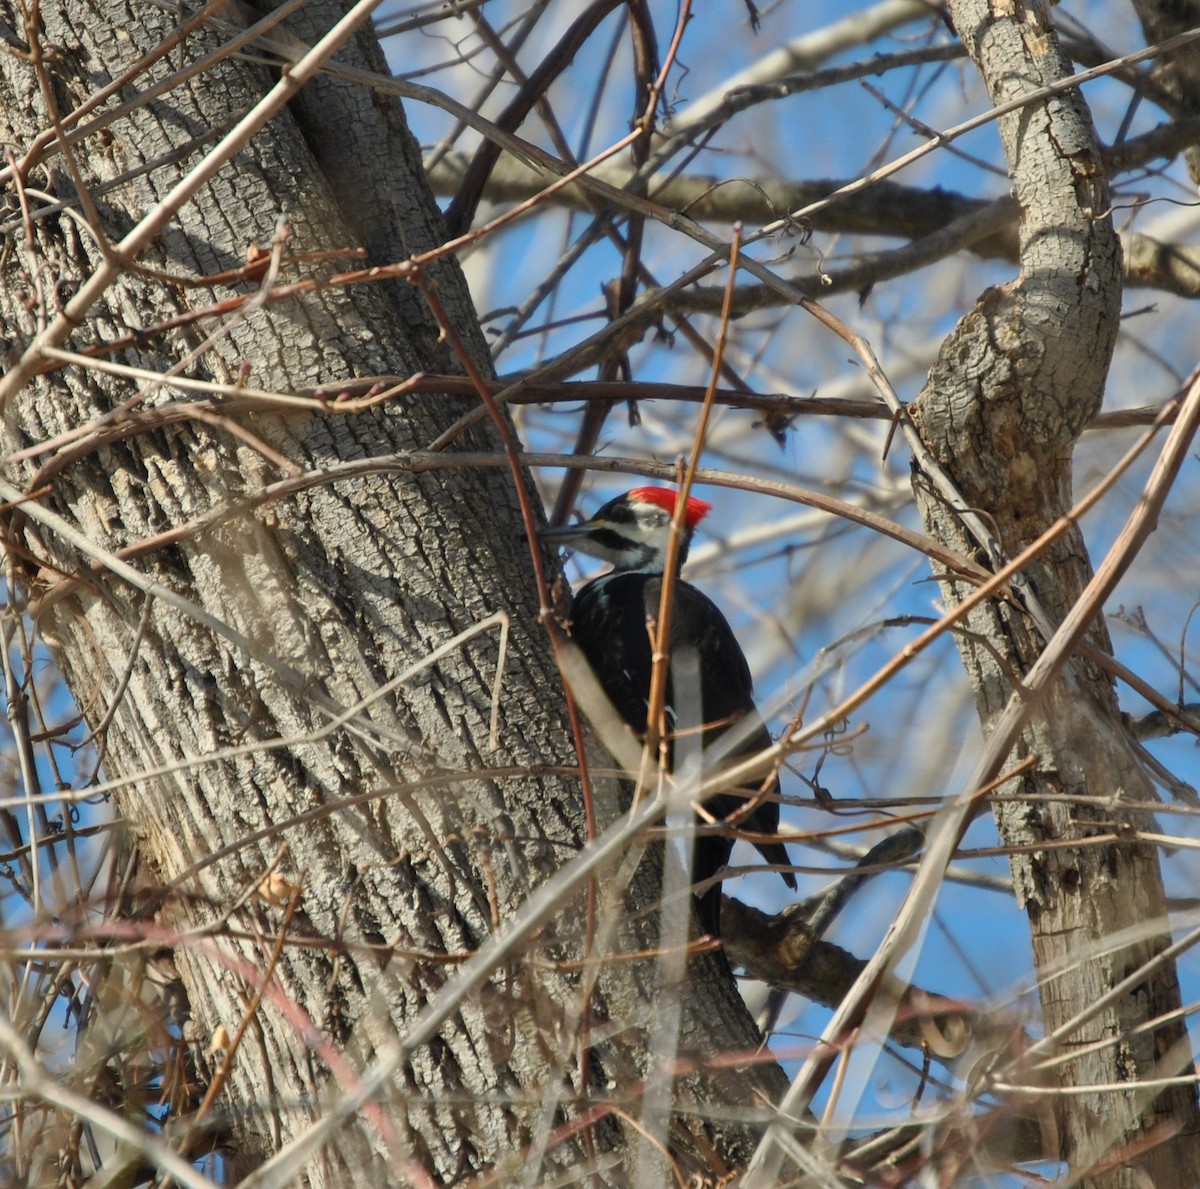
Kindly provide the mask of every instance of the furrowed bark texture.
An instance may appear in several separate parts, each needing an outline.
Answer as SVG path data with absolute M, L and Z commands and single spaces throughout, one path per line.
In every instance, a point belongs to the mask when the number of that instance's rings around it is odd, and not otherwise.
M 1077 436 L 1099 407 L 1120 312 L 1120 260 L 1090 118 L 1080 95 L 1071 91 L 1024 107 L 1001 120 L 1000 128 L 1021 212 L 1021 273 L 1014 281 L 986 292 L 945 343 L 915 409 L 921 435 L 969 505 L 984 510 L 1006 556 L 1012 557 L 1049 527 L 1071 505 L 1071 452 Z M 1110 1087 L 1061 1096 L 1056 1113 L 1064 1155 L 1083 1186 L 1182 1186 L 1200 1183 L 1195 1088 L 1139 1089 L 1137 1082 L 1183 1074 L 1192 1066 L 1183 1024 L 1159 1019 L 1180 1005 L 1173 964 L 1147 967 L 1170 941 L 1158 856 L 1153 848 L 1136 844 L 1069 847 L 1060 844 L 1141 823 L 1133 815 L 1059 802 L 1006 804 L 1001 796 L 995 817 L 1005 843 L 1027 849 L 1011 858 L 1015 883 L 1030 922 L 1047 1033 L 1078 1020 L 1063 1033 L 1053 1074 L 1063 1087 Z M 1035 769 L 1005 787 L 1009 793 L 1151 798 L 1154 792 L 1120 728 L 1114 690 L 1107 676 L 1077 659 L 1050 692 L 1017 752 L 1038 757 Z M 971 2 L 952 4 L 954 22 L 997 105 L 1070 74 L 1043 5 Z M 972 613 L 959 643 L 986 731 L 1044 644 L 1029 616 L 996 603 Z M 1092 574 L 1083 541 L 1074 531 L 1045 550 L 1026 572 L 1029 588 L 1053 624 L 1058 623 Z M 929 531 L 963 549 L 977 548 L 919 475 L 916 491 Z M 1145 971 L 1133 988 L 1101 1006 L 1105 994 L 1137 971 Z M 946 579 L 942 588 L 953 603 L 968 590 Z M 1091 641 L 1107 649 L 1107 634 L 1098 622 Z
M 131 655 L 146 600 L 19 511 L 5 524 L 41 600 L 37 626 L 91 723 L 104 717 L 128 665 L 132 677 L 105 737 L 105 773 L 130 779 L 116 800 L 156 878 L 180 883 L 161 920 L 184 933 L 222 920 L 269 937 L 261 944 L 197 939 L 176 949 L 200 1050 L 220 1024 L 233 1033 L 264 967 L 281 914 L 246 896 L 287 843 L 278 871 L 302 890 L 292 932 L 321 942 L 286 948 L 220 1101 L 238 1143 L 233 1168 L 243 1171 L 306 1129 L 398 1035 L 534 885 L 574 854 L 585 834 L 579 782 L 531 775 L 488 777 L 487 770 L 571 760 L 560 687 L 542 627 L 513 484 L 507 470 L 390 471 L 325 483 L 253 511 L 235 505 L 283 473 L 246 433 L 305 471 L 423 448 L 476 402 L 422 395 L 353 415 L 227 415 L 157 427 L 143 420 L 194 397 L 156 386 L 81 448 L 67 444 L 13 465 L 10 455 L 91 423 L 137 393 L 136 384 L 75 366 L 43 374 L 4 409 L 5 477 L 21 485 L 54 483 L 45 505 L 113 552 L 226 508 L 231 513 L 134 558 L 146 577 L 186 597 L 254 642 L 254 655 L 156 599 L 140 647 Z M 305 1171 L 312 1184 L 342 1185 L 426 1175 L 438 1181 L 517 1166 L 599 1086 L 636 1117 L 658 984 L 657 964 L 623 962 L 601 975 L 593 1031 L 602 1038 L 584 1087 L 572 1027 L 581 977 L 557 971 L 556 960 L 581 956 L 581 899 L 565 912 L 412 1056 L 382 1099 L 342 1128 Z M 440 222 L 399 108 L 390 100 L 325 79 L 264 130 L 181 213 L 140 263 L 189 277 L 237 267 L 251 244 L 268 245 L 283 211 L 293 229 L 287 252 L 367 244 L 372 264 L 390 263 L 439 242 Z M 330 291 L 251 311 L 180 370 L 194 376 L 249 384 L 285 392 L 366 374 L 456 369 L 416 286 L 393 282 Z M 245 113 L 279 77 L 245 61 L 222 61 L 79 143 L 75 154 L 110 240 L 118 240 L 205 151 L 187 146 Z M 62 117 L 174 30 L 167 7 L 115 0 L 42 4 L 39 43 L 55 48 L 51 84 Z M 16 358 L 37 332 L 39 300 L 47 309 L 101 260 L 95 236 L 77 215 L 41 216 L 33 198 L 34 234 L 4 258 L 1 329 Z M 671 1135 L 680 1152 L 737 1166 L 753 1142 L 747 1114 L 780 1091 L 781 1071 L 771 1064 L 680 1079 L 678 1092 L 695 1110 Z M 701 960 L 690 975 L 679 1047 L 703 1069 L 707 1054 L 756 1047 L 759 1039 L 722 962 Z M 185 288 L 130 273 L 98 304 L 67 346 L 109 341 L 248 288 Z M 601 1182 L 626 1183 L 632 1159 L 657 1159 L 654 1148 L 600 1109 L 589 1138 L 548 1145 L 547 1171 L 595 1159 Z M 352 707 L 458 634 L 501 610 L 511 625 L 496 748 L 489 747 L 491 686 L 499 658 L 496 628 L 458 646 L 365 710 L 353 726 L 322 735 L 337 707 Z M 19 157 L 51 117 L 30 62 L 0 55 L 0 116 Z M 115 352 L 118 361 L 165 371 L 222 324 L 212 318 Z M 427 275 L 478 361 L 487 355 L 457 266 L 446 262 Z M 201 29 L 136 82 L 139 91 L 215 49 L 219 37 Z M 30 170 L 23 184 L 79 204 L 60 155 Z M 337 5 L 309 5 L 296 31 L 311 42 L 337 18 Z M 615 934 L 615 948 L 655 947 L 654 913 Z M 641 866 L 626 907 L 650 907 L 659 895 L 654 863 Z M 499 452 L 499 435 L 488 425 L 462 434 L 453 449 Z M 340 58 L 382 71 L 377 44 L 363 36 Z M 0 3 L 9 32 L 26 41 L 19 5 Z M 86 575 L 64 596 L 60 573 Z M 332 807 L 300 824 L 295 814 Z

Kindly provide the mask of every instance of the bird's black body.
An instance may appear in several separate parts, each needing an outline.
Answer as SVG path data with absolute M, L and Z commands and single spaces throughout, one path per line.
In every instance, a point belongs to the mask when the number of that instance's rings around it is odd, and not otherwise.
M 659 488 L 640 488 L 609 502 L 589 522 L 543 534 L 614 563 L 615 570 L 586 584 L 573 599 L 570 632 L 594 669 L 599 683 L 625 722 L 640 736 L 646 732 L 653 657 L 648 625 L 658 618 L 675 492 Z M 677 703 L 670 675 L 666 687 L 667 730 L 680 732 L 702 724 L 701 745 L 708 749 L 727 731 L 737 730 L 738 741 L 721 759 L 722 763 L 767 749 L 773 742 L 755 707 L 749 665 L 728 623 L 714 603 L 695 587 L 679 579 L 674 583 L 669 648 L 673 666 L 680 662 L 698 677 L 698 708 L 694 689 Z M 692 872 L 696 883 L 707 883 L 727 864 L 733 839 L 711 831 L 697 836 Z M 774 835 L 777 831 L 780 810 L 776 801 L 762 800 L 737 826 L 751 834 Z M 701 922 L 714 935 L 719 931 L 720 881 L 701 894 Z M 730 792 L 711 797 L 706 806 L 716 819 L 725 819 L 747 805 L 747 796 Z M 684 561 L 693 528 L 708 511 L 707 503 L 689 499 L 678 562 Z M 754 843 L 769 862 L 786 866 L 790 860 L 781 841 L 761 841 Z M 699 720 L 676 722 L 679 709 L 690 719 L 698 709 Z M 796 887 L 792 874 L 781 872 L 789 886 Z
M 647 621 L 658 619 L 662 582 L 661 575 L 616 572 L 591 581 L 578 592 L 572 607 L 571 634 L 595 671 L 598 681 L 622 718 L 639 735 L 646 733 L 652 657 Z M 697 662 L 702 723 L 713 724 L 702 731 L 702 746 L 709 747 L 722 735 L 750 716 L 758 723 L 735 748 L 735 756 L 752 754 L 769 748 L 773 742 L 754 705 L 751 676 L 746 659 L 723 614 L 703 592 L 679 579 L 674 585 L 669 649 L 672 659 L 693 653 Z M 692 873 L 696 883 L 705 883 L 727 864 L 733 840 L 713 832 L 696 837 Z M 764 799 L 738 826 L 749 833 L 769 835 L 778 832 L 779 803 Z M 720 882 L 706 889 L 699 902 L 704 927 L 715 933 L 719 929 Z M 707 801 L 707 808 L 719 820 L 746 806 L 746 797 L 721 793 Z M 783 843 L 762 841 L 755 844 L 769 863 L 786 866 L 790 861 Z M 668 674 L 665 699 L 669 730 L 698 724 L 676 722 L 673 680 Z M 785 872 L 783 877 L 794 887 L 794 878 Z

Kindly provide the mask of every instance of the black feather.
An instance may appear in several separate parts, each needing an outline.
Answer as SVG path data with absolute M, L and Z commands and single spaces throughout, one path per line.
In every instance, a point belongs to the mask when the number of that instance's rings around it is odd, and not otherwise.
M 657 619 L 662 586 L 662 575 L 619 571 L 595 579 L 578 591 L 573 604 L 571 634 L 584 653 L 617 712 L 639 736 L 646 732 L 652 656 L 648 624 Z M 669 650 L 674 659 L 690 651 L 698 661 L 702 722 L 710 725 L 701 732 L 702 746 L 708 747 L 734 726 L 746 735 L 726 761 L 767 749 L 773 741 L 754 704 L 751 673 L 740 645 L 719 608 L 701 591 L 684 581 L 675 581 Z M 726 865 L 733 845 L 731 838 L 714 833 L 697 836 L 692 871 L 697 883 L 707 882 Z M 768 835 L 778 832 L 779 803 L 764 799 L 739 825 L 749 832 Z M 719 933 L 720 883 L 715 883 L 700 897 L 700 916 L 707 931 Z M 707 801 L 708 810 L 722 820 L 746 805 L 745 797 L 723 792 Z M 782 842 L 756 842 L 757 848 L 771 864 L 788 865 L 789 858 Z M 668 677 L 666 692 L 667 707 L 676 707 L 672 679 Z M 791 872 L 781 873 L 790 888 L 797 886 Z M 749 717 L 758 724 L 748 732 L 744 720 Z

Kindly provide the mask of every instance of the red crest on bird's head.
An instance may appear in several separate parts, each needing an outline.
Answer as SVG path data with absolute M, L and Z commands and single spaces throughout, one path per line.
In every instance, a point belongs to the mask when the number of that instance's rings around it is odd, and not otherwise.
M 628 494 L 628 498 L 639 501 L 653 503 L 673 516 L 676 506 L 677 491 L 667 488 L 647 486 L 631 490 Z M 693 529 L 711 510 L 711 504 L 694 497 L 689 497 L 686 504 L 685 521 L 686 527 Z

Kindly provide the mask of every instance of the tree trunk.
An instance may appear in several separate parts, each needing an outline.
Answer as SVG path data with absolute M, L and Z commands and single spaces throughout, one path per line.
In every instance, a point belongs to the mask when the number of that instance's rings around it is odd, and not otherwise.
M 1069 846 L 1101 832 L 1137 831 L 1138 816 L 1071 802 L 1072 795 L 1148 801 L 1155 793 L 1123 730 L 1110 677 L 1077 656 L 1049 693 L 1013 758 L 1037 757 L 1032 767 L 1004 787 L 995 815 L 1004 842 L 1013 847 L 1013 878 L 1031 923 L 1046 1033 L 1059 1034 L 1051 1076 L 1070 1091 L 1056 1100 L 1064 1154 L 1085 1186 L 1188 1186 L 1200 1183 L 1197 1107 L 1194 1085 L 1139 1090 L 1138 1082 L 1186 1074 L 1191 1062 L 1178 994 L 1173 964 L 1151 965 L 1171 940 L 1158 857 L 1149 845 Z M 1091 122 L 1081 96 L 1072 90 L 1022 106 L 999 121 L 1021 214 L 1021 276 L 984 294 L 944 345 L 914 410 L 922 438 L 954 482 L 966 508 L 986 509 L 1002 554 L 1010 559 L 1034 541 L 1071 506 L 1071 453 L 1075 440 L 1099 407 L 1120 313 L 1120 258 Z M 1015 675 L 1027 671 L 1092 574 L 1082 537 L 1073 530 L 1043 550 L 1025 571 L 1018 593 L 1022 610 L 997 602 L 972 612 L 958 641 L 986 731 L 1009 701 Z M 1002 14 L 995 5 L 966 0 L 952 5 L 954 22 L 997 105 L 1026 95 L 1071 73 L 1040 5 L 1019 5 Z M 981 546 L 920 474 L 914 484 L 927 526 L 938 538 L 971 554 Z M 971 589 L 944 577 L 947 599 L 957 603 Z M 1139 970 L 1144 974 L 1108 1002 L 1106 994 Z M 1090 641 L 1107 651 L 1107 633 L 1097 621 Z M 1134 1033 L 1131 1023 L 1156 1022 Z
M 579 780 L 542 771 L 574 759 L 512 478 L 504 468 L 415 470 L 406 462 L 476 404 L 460 397 L 401 397 L 359 412 L 208 409 L 180 416 L 195 394 L 50 360 L 38 377 L 8 397 L 3 430 L 10 482 L 51 492 L 8 516 L 6 540 L 25 571 L 38 630 L 92 724 L 103 724 L 105 775 L 125 781 L 115 801 L 166 896 L 159 909 L 186 989 L 198 1051 L 223 1027 L 232 1035 L 259 985 L 285 914 L 253 895 L 272 864 L 300 896 L 269 986 L 230 1072 L 222 1097 L 242 1172 L 305 1132 L 390 1049 L 472 953 L 587 837 Z M 679 1046 L 696 1068 L 675 1090 L 694 1112 L 670 1134 L 674 1154 L 737 1167 L 751 1146 L 750 1112 L 778 1095 L 782 1074 L 771 1062 L 724 1074 L 706 1069 L 706 1056 L 760 1043 L 722 961 L 693 963 L 685 989 L 660 986 L 657 963 L 616 962 L 604 972 L 593 1004 L 593 1057 L 582 1064 L 576 1027 L 587 982 L 570 962 L 585 955 L 581 893 L 402 1062 L 375 1097 L 330 1136 L 304 1171 L 311 1184 L 363 1183 L 372 1164 L 390 1179 L 446 1180 L 520 1166 L 543 1149 L 548 1171 L 595 1161 L 601 1181 L 626 1183 L 636 1160 L 659 1158 L 619 1116 L 640 1114 L 639 1082 L 658 1069 L 647 1036 L 662 994 L 683 996 Z M 184 207 L 136 263 L 102 296 L 64 346 L 79 352 L 250 290 L 236 280 L 212 290 L 164 282 L 237 268 L 252 245 L 268 246 L 282 213 L 292 229 L 285 254 L 366 245 L 369 264 L 390 264 L 440 242 L 439 218 L 398 104 L 367 89 L 326 78 L 273 119 Z M 43 214 L 48 198 L 30 195 L 33 235 L 5 258 L 0 310 L 12 365 L 102 259 L 97 233 L 117 243 L 211 145 L 193 142 L 241 117 L 279 77 L 245 60 L 221 60 L 190 79 L 183 72 L 220 42 L 202 26 L 120 93 L 123 99 L 179 71 L 173 87 L 74 144 L 72 164 L 51 149 L 21 172 L 23 186 L 65 200 L 66 212 Z M 333 288 L 148 335 L 101 355 L 121 364 L 286 393 L 364 375 L 455 370 L 418 287 L 389 281 Z M 16 3 L 1 4 L 7 27 L 37 42 L 47 66 L 10 53 L 0 57 L 6 141 L 23 147 L 174 31 L 168 8 L 110 0 L 42 4 L 39 30 L 26 31 Z M 425 273 L 479 367 L 487 356 L 457 264 L 447 260 Z M 109 555 L 125 550 L 142 577 L 138 590 L 83 553 L 46 514 L 56 515 Z M 500 612 L 509 626 L 496 747 L 488 743 L 493 681 L 501 656 L 497 626 L 431 654 Z M 626 892 L 625 910 L 650 909 L 660 894 L 654 848 Z M 463 432 L 454 449 L 501 454 L 500 434 L 487 422 Z M 656 916 L 614 933 L 611 948 L 655 948 Z M 339 60 L 383 72 L 375 40 L 362 33 Z M 340 15 L 335 5 L 309 5 L 302 16 L 312 41 Z M 251 499 L 292 470 L 312 479 L 279 500 Z M 387 460 L 355 477 L 336 478 L 337 467 L 370 459 Z M 69 181 L 73 167 L 90 194 L 99 227 Z M 197 619 L 163 590 L 212 616 Z

